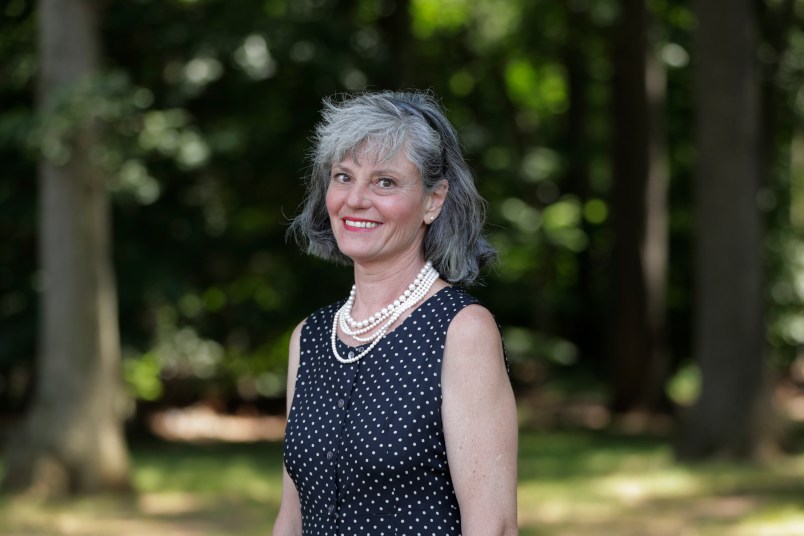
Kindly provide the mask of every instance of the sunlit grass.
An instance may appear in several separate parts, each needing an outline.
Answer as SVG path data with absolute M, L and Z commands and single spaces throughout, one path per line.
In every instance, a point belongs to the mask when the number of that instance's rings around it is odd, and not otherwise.
M 804 534 L 804 455 L 792 456 L 761 466 L 725 463 L 697 466 L 677 465 L 666 440 L 598 432 L 530 432 L 521 435 L 519 498 L 520 522 L 522 536 L 627 535 L 641 536 L 790 535 Z M 280 500 L 281 450 L 280 443 L 197 445 L 150 443 L 133 445 L 134 481 L 139 494 L 128 498 L 88 498 L 73 502 L 42 505 L 24 501 L 4 499 L 0 504 L 0 534 L 9 535 L 252 535 L 269 534 Z
M 804 516 L 800 505 L 804 494 L 804 456 L 790 457 L 763 466 L 722 463 L 703 466 L 687 466 L 674 463 L 671 450 L 665 441 L 597 433 L 550 433 L 545 435 L 525 434 L 522 439 L 519 494 L 521 531 L 523 535 L 628 534 L 649 536 L 670 535 L 804 535 Z
M 206 445 L 192 446 L 173 444 L 162 444 L 157 448 L 140 448 L 134 450 L 135 464 L 134 480 L 138 490 L 145 493 L 152 492 L 181 491 L 205 494 L 216 494 L 255 500 L 278 501 L 280 493 L 281 471 L 281 445 L 277 443 L 261 443 L 249 445 Z

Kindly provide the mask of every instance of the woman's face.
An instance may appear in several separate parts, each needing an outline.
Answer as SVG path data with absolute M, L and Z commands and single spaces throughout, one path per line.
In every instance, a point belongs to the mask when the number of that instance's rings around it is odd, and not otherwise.
M 438 214 L 446 191 L 446 184 L 431 193 L 426 193 L 417 167 L 401 152 L 395 158 L 377 164 L 373 158 L 362 156 L 357 163 L 349 156 L 332 166 L 326 198 L 326 204 L 331 224 L 339 249 L 356 263 L 363 265 L 392 262 L 397 259 L 407 259 L 421 255 L 423 239 L 427 222 Z

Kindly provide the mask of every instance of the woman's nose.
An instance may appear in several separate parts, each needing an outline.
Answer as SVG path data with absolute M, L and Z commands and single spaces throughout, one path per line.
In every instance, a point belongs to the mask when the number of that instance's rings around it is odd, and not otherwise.
M 364 184 L 355 183 L 350 190 L 346 200 L 348 205 L 351 207 L 360 208 L 366 208 L 370 202 L 369 196 L 370 192 L 368 186 Z

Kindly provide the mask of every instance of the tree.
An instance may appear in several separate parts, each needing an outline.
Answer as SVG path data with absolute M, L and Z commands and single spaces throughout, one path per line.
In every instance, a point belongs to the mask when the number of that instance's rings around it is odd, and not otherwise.
M 754 53 L 757 41 L 753 7 L 749 1 L 730 3 L 727 9 L 715 2 L 697 1 L 694 8 L 699 23 L 693 38 L 696 63 L 694 77 L 697 158 L 695 174 L 696 262 L 696 291 L 694 350 L 702 375 L 702 393 L 691 410 L 677 452 L 681 458 L 697 459 L 721 456 L 751 458 L 766 454 L 773 445 L 765 354 L 763 310 L 763 230 L 757 202 L 761 173 L 762 152 L 758 69 Z
M 665 140 L 662 117 L 664 102 L 664 74 L 649 37 L 649 16 L 644 0 L 623 0 L 621 4 L 621 24 L 614 43 L 613 126 L 614 133 L 612 206 L 615 243 L 612 255 L 612 281 L 616 293 L 613 299 L 613 371 L 611 404 L 614 411 L 623 412 L 638 409 L 653 411 L 666 408 L 663 388 L 668 375 L 667 356 L 664 346 L 664 299 L 667 265 L 667 170 Z
M 92 158 L 100 136 L 98 121 L 84 116 L 76 121 L 65 140 L 67 160 L 59 163 L 43 158 L 40 163 L 40 258 L 46 285 L 42 294 L 37 384 L 30 412 L 8 450 L 4 489 L 14 492 L 29 492 L 49 496 L 128 488 L 128 457 L 122 430 L 120 355 L 115 284 L 110 258 L 110 222 L 105 175 Z M 41 0 L 37 8 L 41 65 L 38 106 L 43 110 L 52 110 L 60 97 L 97 74 L 100 66 L 100 47 L 98 33 L 99 3 L 89 0 Z

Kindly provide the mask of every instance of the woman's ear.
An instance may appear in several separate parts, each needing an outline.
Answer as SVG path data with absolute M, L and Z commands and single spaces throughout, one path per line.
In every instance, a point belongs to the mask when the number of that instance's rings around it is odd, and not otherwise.
M 439 182 L 435 189 L 428 194 L 427 207 L 425 214 L 424 223 L 429 225 L 436 219 L 440 213 L 448 192 L 448 182 L 444 179 Z

